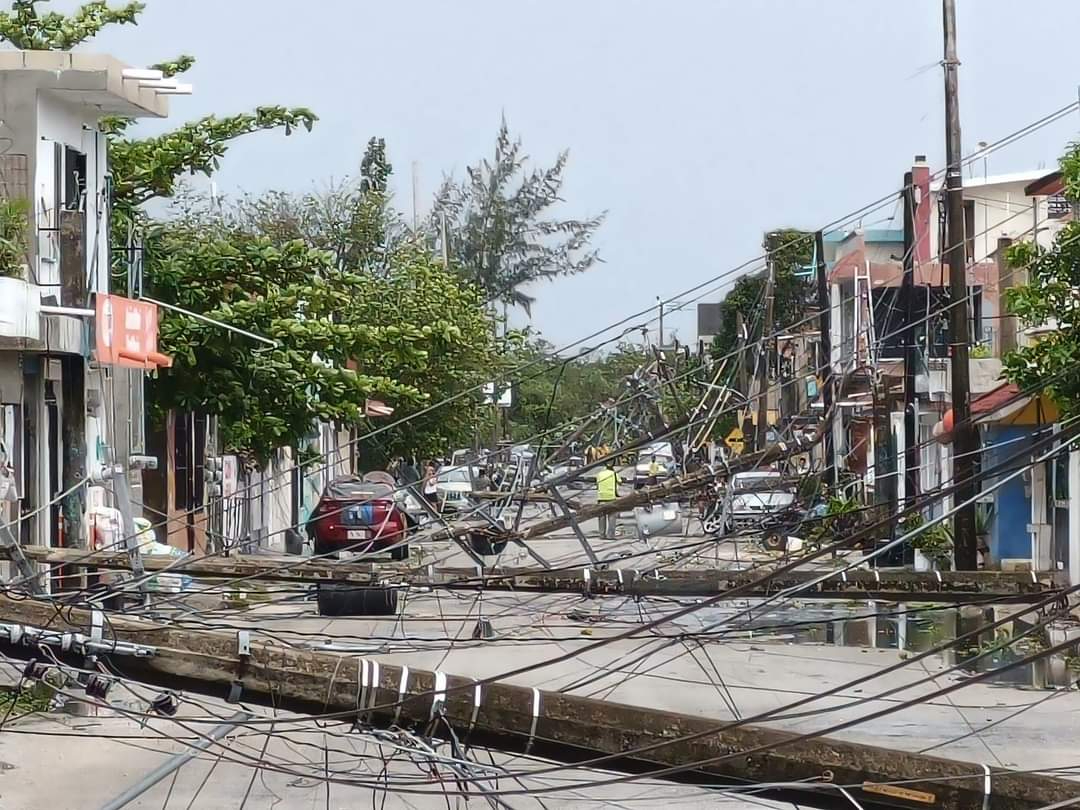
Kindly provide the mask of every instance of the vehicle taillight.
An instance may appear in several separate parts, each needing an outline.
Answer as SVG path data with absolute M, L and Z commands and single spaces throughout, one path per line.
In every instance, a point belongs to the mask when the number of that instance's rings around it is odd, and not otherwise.
M 401 514 L 397 511 L 393 502 L 385 500 L 377 500 L 372 503 L 372 524 L 377 536 L 384 537 L 395 535 L 401 532 L 404 528 Z

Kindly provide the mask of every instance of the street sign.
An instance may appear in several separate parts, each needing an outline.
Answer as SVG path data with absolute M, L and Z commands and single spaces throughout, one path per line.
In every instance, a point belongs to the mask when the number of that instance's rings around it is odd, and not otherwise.
M 736 454 L 741 454 L 744 449 L 744 433 L 740 428 L 736 426 L 729 433 L 725 438 L 726 445 Z

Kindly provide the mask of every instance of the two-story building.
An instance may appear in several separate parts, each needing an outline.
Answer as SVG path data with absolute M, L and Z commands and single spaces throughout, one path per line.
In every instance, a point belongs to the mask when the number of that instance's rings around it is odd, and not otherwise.
M 84 542 L 88 476 L 106 463 L 126 464 L 127 455 L 144 451 L 143 378 L 156 364 L 156 313 L 151 306 L 108 297 L 110 292 L 128 296 L 138 268 L 137 255 L 126 253 L 127 283 L 118 290 L 110 281 L 115 256 L 127 246 L 110 244 L 111 183 L 106 136 L 99 125 L 104 117 L 157 118 L 167 116 L 169 88 L 154 71 L 130 68 L 109 56 L 70 52 L 0 51 L 0 202 L 8 237 L 17 241 L 16 258 L 0 268 L 0 458 L 15 485 L 0 520 L 24 543 L 73 546 Z M 130 476 L 137 494 L 138 474 Z

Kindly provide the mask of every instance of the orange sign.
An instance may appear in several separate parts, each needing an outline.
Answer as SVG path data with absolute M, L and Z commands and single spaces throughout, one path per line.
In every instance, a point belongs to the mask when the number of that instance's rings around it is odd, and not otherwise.
M 172 358 L 157 352 L 157 334 L 158 324 L 157 307 L 152 304 L 119 296 L 99 293 L 96 297 L 96 359 L 101 364 L 150 369 L 158 367 L 171 367 Z

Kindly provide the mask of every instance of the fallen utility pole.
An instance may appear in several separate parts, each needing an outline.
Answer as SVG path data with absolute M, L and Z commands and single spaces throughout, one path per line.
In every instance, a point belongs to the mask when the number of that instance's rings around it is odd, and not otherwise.
M 968 291 L 966 268 L 966 248 L 962 180 L 962 152 L 958 97 L 958 62 L 956 46 L 956 23 L 955 0 L 943 0 L 944 59 L 946 134 L 946 196 L 948 244 L 947 248 L 950 284 L 950 322 L 952 411 L 955 428 L 953 443 L 953 482 L 959 482 L 955 496 L 957 502 L 965 504 L 954 516 L 955 568 L 962 570 L 976 570 L 978 556 L 975 517 L 974 463 L 978 449 L 978 431 L 970 422 L 970 407 Z
M 443 717 L 464 744 L 530 755 L 571 764 L 610 755 L 604 769 L 644 774 L 674 767 L 681 772 L 658 775 L 661 779 L 744 785 L 783 783 L 783 789 L 756 788 L 762 795 L 819 807 L 836 807 L 837 796 L 828 786 L 842 786 L 861 808 L 931 807 L 937 810 L 1030 810 L 1074 798 L 1077 782 L 822 737 L 803 738 L 780 730 L 609 702 L 531 688 L 385 664 L 376 660 L 249 641 L 247 630 L 236 634 L 187 630 L 111 613 L 104 624 L 106 640 L 147 645 L 152 651 L 143 657 L 110 656 L 110 664 L 124 675 L 160 687 L 218 696 L 230 692 L 239 700 L 303 714 L 335 713 L 374 727 L 429 728 L 434 718 Z M 92 612 L 75 608 L 58 612 L 54 604 L 35 599 L 16 600 L 0 596 L 0 621 L 49 627 L 56 631 L 86 631 L 92 624 Z M 6 651 L 23 658 L 35 656 L 34 646 L 3 644 Z
M 904 601 L 922 598 L 954 602 L 999 598 L 1011 601 L 1038 601 L 1060 585 L 1054 573 L 1006 572 L 988 570 L 956 572 L 916 572 L 903 569 L 853 570 L 840 573 L 803 591 L 807 584 L 827 572 L 812 569 L 788 571 L 771 576 L 766 583 L 758 582 L 769 571 L 763 568 L 747 571 L 712 569 L 652 569 L 575 567 L 541 571 L 527 568 L 491 568 L 478 575 L 474 567 L 441 567 L 422 572 L 398 564 L 340 562 L 328 559 L 236 555 L 224 558 L 146 556 L 142 559 L 147 573 L 177 571 L 198 578 L 233 580 L 242 579 L 308 584 L 329 583 L 380 584 L 451 589 L 473 589 L 634 596 L 712 596 L 737 588 L 742 596 L 764 597 L 789 588 L 799 588 L 801 599 L 859 598 L 886 601 Z M 40 563 L 78 565 L 114 570 L 131 570 L 127 554 L 103 551 L 88 553 L 75 549 L 36 547 L 23 547 L 27 559 Z

